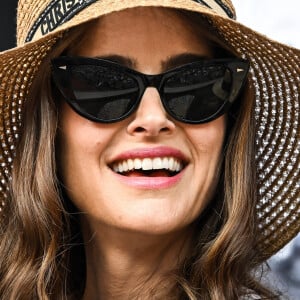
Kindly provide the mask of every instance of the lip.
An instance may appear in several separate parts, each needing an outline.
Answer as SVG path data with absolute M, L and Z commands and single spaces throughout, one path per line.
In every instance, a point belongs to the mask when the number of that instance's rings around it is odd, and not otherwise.
M 141 177 L 130 177 L 121 175 L 112 171 L 114 175 L 118 180 L 124 184 L 135 188 L 142 189 L 164 189 L 169 188 L 177 184 L 181 179 L 185 171 L 185 167 L 184 169 L 174 176 L 170 177 L 147 177 L 149 176 Z M 161 147 L 149 148 L 138 148 L 123 152 L 116 156 L 112 159 L 110 165 L 118 161 L 137 158 L 141 159 L 145 158 L 166 157 L 173 157 L 178 159 L 182 161 L 187 166 L 188 160 L 184 154 L 179 150 L 171 147 L 159 146 Z

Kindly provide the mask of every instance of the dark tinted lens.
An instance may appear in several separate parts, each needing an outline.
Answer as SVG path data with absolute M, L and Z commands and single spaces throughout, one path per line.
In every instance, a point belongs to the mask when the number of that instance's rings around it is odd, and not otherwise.
M 163 87 L 163 91 L 165 102 L 169 111 L 176 116 L 177 119 L 182 120 L 187 120 L 193 122 L 201 122 L 211 118 L 221 110 L 229 97 L 232 83 L 231 75 L 229 71 L 227 71 L 225 66 L 221 65 L 205 66 L 201 65 L 190 68 L 187 68 L 170 76 L 165 82 Z
M 72 91 L 71 103 L 75 109 L 94 118 L 104 121 L 112 121 L 121 118 L 131 110 L 138 96 L 139 91 L 138 84 L 134 78 L 127 74 L 109 67 L 101 66 L 79 65 L 68 66 L 69 85 Z

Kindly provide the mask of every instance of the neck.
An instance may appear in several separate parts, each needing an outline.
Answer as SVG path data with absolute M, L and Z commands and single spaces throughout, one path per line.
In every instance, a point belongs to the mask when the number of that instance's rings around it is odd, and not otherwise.
M 171 293 L 174 295 L 175 283 L 173 274 L 187 252 L 189 247 L 187 246 L 190 235 L 187 230 L 166 235 L 156 235 L 144 234 L 133 232 L 126 232 L 113 228 L 106 228 L 102 225 L 97 230 L 93 230 L 92 239 L 90 230 L 83 230 L 85 245 L 87 268 L 87 276 L 85 292 L 83 300 L 98 300 L 103 299 L 108 300 L 112 299 L 116 300 L 121 299 L 168 299 Z

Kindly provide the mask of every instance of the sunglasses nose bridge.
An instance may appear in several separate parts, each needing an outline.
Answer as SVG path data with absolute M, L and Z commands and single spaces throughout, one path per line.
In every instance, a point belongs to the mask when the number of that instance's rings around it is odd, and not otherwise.
M 143 75 L 142 78 L 143 84 L 142 93 L 141 97 L 143 95 L 145 91 L 148 87 L 152 87 L 156 88 L 161 98 L 160 88 L 161 84 L 161 83 L 163 76 L 159 74 L 157 75 L 151 75 L 141 74 Z
M 162 75 L 144 75 L 144 81 L 146 89 L 148 87 L 154 87 L 158 90 L 159 90 L 162 78 Z

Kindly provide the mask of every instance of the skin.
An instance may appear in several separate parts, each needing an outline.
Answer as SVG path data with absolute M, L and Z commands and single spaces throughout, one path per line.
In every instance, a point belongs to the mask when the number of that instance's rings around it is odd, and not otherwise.
M 172 285 L 168 280 L 161 290 L 150 291 L 157 283 L 161 282 L 163 275 L 172 270 L 188 250 L 188 241 L 192 232 L 192 223 L 203 211 L 211 199 L 218 177 L 218 169 L 225 132 L 225 116 L 205 124 L 191 125 L 178 122 L 167 115 L 161 103 L 160 96 L 155 88 L 149 87 L 145 92 L 137 111 L 125 120 L 111 124 L 104 124 L 92 122 L 78 115 L 67 104 L 63 103 L 60 117 L 61 171 L 63 180 L 70 198 L 82 213 L 81 220 L 87 259 L 87 280 L 84 299 L 133 299 L 129 293 L 135 290 L 142 299 L 153 299 L 154 295 L 160 299 L 167 296 Z M 92 57 L 117 55 L 130 60 L 131 67 L 143 73 L 156 74 L 166 70 L 166 62 L 179 55 L 188 53 L 209 57 L 213 56 L 213 51 L 206 35 L 184 16 L 170 10 L 150 8 L 136 8 L 108 15 L 95 22 L 80 43 L 69 54 Z M 129 186 L 120 181 L 108 166 L 115 157 L 126 151 L 141 148 L 153 148 L 158 146 L 167 146 L 181 151 L 187 159 L 188 163 L 181 178 L 175 185 L 161 189 L 146 189 Z M 184 63 L 177 60 L 176 65 Z

